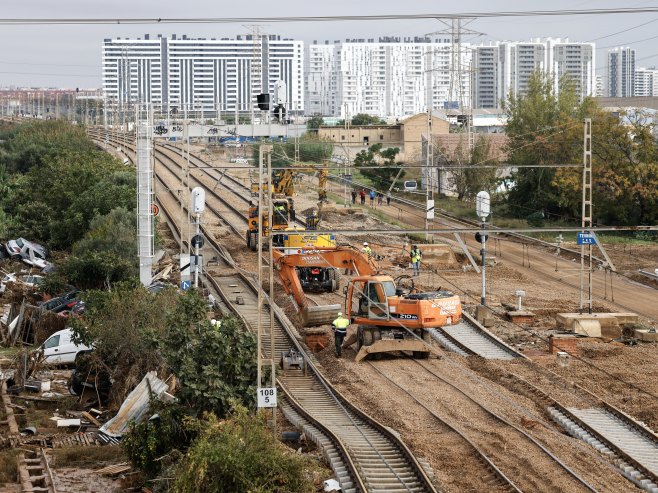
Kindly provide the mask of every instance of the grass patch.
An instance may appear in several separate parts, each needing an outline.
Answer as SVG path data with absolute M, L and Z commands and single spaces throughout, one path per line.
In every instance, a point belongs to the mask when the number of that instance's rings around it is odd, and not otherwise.
M 18 481 L 17 468 L 17 457 L 20 451 L 16 450 L 4 450 L 0 452 L 0 484 L 5 483 L 14 483 Z
M 21 348 L 19 347 L 0 347 L 0 357 L 2 357 L 12 359 L 16 357 L 19 353 Z
M 80 447 L 73 446 L 54 449 L 50 452 L 53 458 L 52 462 L 53 468 L 72 467 L 79 467 L 83 468 L 90 467 L 102 467 L 111 463 L 124 462 L 127 460 L 121 447 L 117 446 L 94 446 Z

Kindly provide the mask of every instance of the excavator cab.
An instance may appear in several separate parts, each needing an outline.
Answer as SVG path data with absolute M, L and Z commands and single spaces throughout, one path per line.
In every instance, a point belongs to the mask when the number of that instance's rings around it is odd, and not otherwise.
M 459 297 L 448 291 L 417 292 L 413 289 L 397 288 L 394 280 L 389 276 L 357 276 L 349 282 L 346 292 L 345 310 L 350 316 L 350 321 L 357 326 L 356 336 L 351 341 L 357 343 L 358 352 L 356 361 L 360 361 L 369 354 L 399 351 L 411 351 L 415 357 L 426 357 L 429 353 L 428 343 L 430 339 L 428 329 L 458 323 L 461 318 L 461 305 Z
M 275 231 L 287 231 L 289 227 L 295 220 L 295 212 L 293 198 L 285 198 L 273 197 L 271 202 L 272 204 L 272 219 L 273 223 L 272 228 Z M 246 233 L 246 238 L 247 246 L 253 251 L 257 250 L 258 240 L 259 220 L 263 222 L 263 236 L 269 236 L 269 222 L 268 215 L 264 213 L 260 214 L 258 205 L 252 203 L 249 208 L 249 212 L 248 229 Z M 284 235 L 274 235 L 273 240 L 274 247 L 284 247 Z
M 348 298 L 352 303 L 348 312 L 354 314 L 355 318 L 360 317 L 366 318 L 370 320 L 390 320 L 387 297 L 393 288 L 393 296 L 395 293 L 395 288 L 391 280 L 383 282 L 374 280 L 368 281 L 350 283 L 348 290 Z M 357 307 L 355 312 L 352 307 Z

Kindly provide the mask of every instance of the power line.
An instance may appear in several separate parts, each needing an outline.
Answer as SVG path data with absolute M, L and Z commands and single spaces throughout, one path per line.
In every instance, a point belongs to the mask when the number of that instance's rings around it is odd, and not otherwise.
M 538 10 L 518 11 L 503 11 L 448 13 L 406 14 L 354 15 L 328 16 L 293 16 L 271 17 L 222 17 L 158 18 L 8 18 L 0 19 L 0 25 L 36 25 L 79 24 L 84 25 L 99 24 L 212 24 L 311 22 L 361 21 L 413 20 L 432 19 L 459 19 L 521 17 L 552 16 L 641 14 L 658 13 L 658 7 L 636 7 L 634 8 L 581 9 Z
M 658 18 L 651 20 L 632 27 L 613 33 L 603 36 L 589 40 L 588 42 L 592 42 L 611 37 L 628 32 L 630 31 L 658 21 Z

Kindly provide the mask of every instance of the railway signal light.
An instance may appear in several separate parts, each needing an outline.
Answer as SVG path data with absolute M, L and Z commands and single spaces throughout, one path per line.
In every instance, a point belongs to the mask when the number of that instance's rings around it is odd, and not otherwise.
M 270 94 L 266 93 L 262 93 L 257 95 L 257 100 L 258 108 L 263 111 L 269 111 L 270 107 Z

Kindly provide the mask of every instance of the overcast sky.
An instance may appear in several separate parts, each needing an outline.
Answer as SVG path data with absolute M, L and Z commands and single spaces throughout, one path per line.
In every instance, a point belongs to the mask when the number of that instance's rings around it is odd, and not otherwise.
M 456 2 L 433 0 L 314 0 L 248 0 L 240 2 L 221 0 L 186 0 L 175 2 L 168 0 L 41 0 L 15 1 L 3 0 L 0 18 L 119 18 L 140 17 L 155 18 L 291 16 L 453 13 L 545 9 L 575 9 L 658 6 L 658 0 L 569 0 L 540 1 L 536 0 L 463 0 Z M 145 33 L 168 35 L 174 33 L 202 37 L 231 37 L 249 32 L 247 27 L 237 24 L 113 25 L 72 25 L 24 26 L 4 25 L 0 27 L 0 88 L 12 85 L 43 87 L 88 88 L 99 87 L 101 82 L 100 59 L 103 39 L 114 37 L 142 37 Z M 597 68 L 604 69 L 606 49 L 612 46 L 630 45 L 636 49 L 637 66 L 658 65 L 658 14 L 560 17 L 485 18 L 473 21 L 467 28 L 483 33 L 482 37 L 464 36 L 465 41 L 527 40 L 532 37 L 567 37 L 573 41 L 595 41 L 597 45 Z M 264 32 L 308 41 L 376 37 L 384 35 L 407 36 L 421 35 L 444 29 L 444 25 L 435 20 L 364 22 L 366 21 L 272 23 L 262 26 Z

